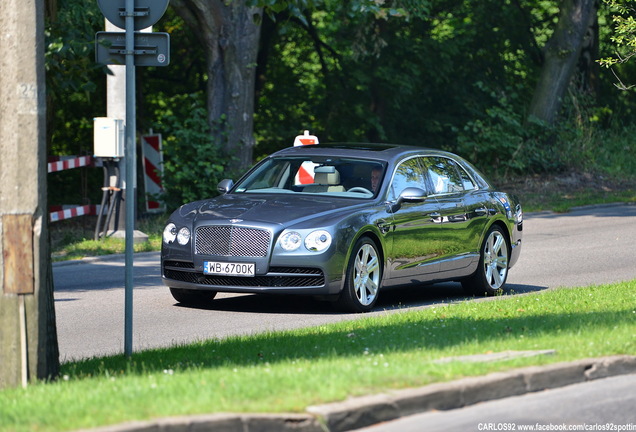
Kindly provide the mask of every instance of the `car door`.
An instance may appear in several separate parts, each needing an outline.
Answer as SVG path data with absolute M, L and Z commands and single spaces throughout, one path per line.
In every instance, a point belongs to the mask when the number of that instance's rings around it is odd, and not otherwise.
M 432 184 L 434 198 L 438 202 L 441 221 L 438 237 L 444 246 L 440 253 L 440 271 L 444 272 L 457 270 L 467 267 L 473 262 L 478 251 L 476 232 L 472 218 L 475 214 L 473 207 L 474 200 L 467 199 L 469 194 L 475 189 L 475 185 L 463 170 L 454 160 L 446 157 L 427 157 L 424 161 L 427 170 L 427 174 Z M 471 209 L 466 208 L 470 205 Z
M 435 199 L 427 198 L 420 200 L 399 202 L 398 198 L 401 192 L 410 187 L 422 190 L 426 196 L 430 192 L 423 165 L 420 157 L 411 157 L 401 162 L 394 171 L 389 192 L 389 204 L 392 208 L 392 214 L 393 218 L 390 233 L 391 240 L 387 258 L 388 266 L 388 279 L 392 279 L 396 283 L 407 282 L 414 279 L 419 280 L 425 280 L 424 276 L 439 272 L 439 256 L 442 249 L 437 235 L 440 225 L 439 204 Z

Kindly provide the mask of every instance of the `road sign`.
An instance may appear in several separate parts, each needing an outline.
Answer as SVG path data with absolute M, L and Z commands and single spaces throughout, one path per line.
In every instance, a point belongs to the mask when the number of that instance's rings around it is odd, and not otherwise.
M 134 15 L 134 30 L 140 30 L 154 25 L 164 14 L 168 6 L 169 0 L 135 0 Z M 125 0 L 98 0 L 99 7 L 106 19 L 118 28 L 125 29 Z
M 147 33 L 145 32 L 135 32 L 134 39 L 134 62 L 135 66 L 167 66 L 170 62 L 170 39 L 168 33 L 158 32 Z M 95 43 L 96 63 L 114 65 L 124 65 L 126 52 L 125 47 L 126 32 L 97 32 Z

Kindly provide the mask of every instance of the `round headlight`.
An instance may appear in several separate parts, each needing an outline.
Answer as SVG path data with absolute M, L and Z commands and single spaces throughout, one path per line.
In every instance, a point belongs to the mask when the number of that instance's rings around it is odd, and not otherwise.
M 179 231 L 176 238 L 177 238 L 177 242 L 181 245 L 186 245 L 190 240 L 191 235 L 190 230 L 186 227 L 182 227 Z
M 164 229 L 163 234 L 163 240 L 166 244 L 170 244 L 174 242 L 176 238 L 177 234 L 176 224 L 172 223 L 168 223 Z
M 301 244 L 302 238 L 299 233 L 294 231 L 290 231 L 282 235 L 280 239 L 280 245 L 284 250 L 289 251 L 293 251 L 299 248 Z
M 332 241 L 332 238 L 330 233 L 324 230 L 318 230 L 311 233 L 306 237 L 305 242 L 305 246 L 309 251 L 319 252 L 323 251 L 329 247 Z

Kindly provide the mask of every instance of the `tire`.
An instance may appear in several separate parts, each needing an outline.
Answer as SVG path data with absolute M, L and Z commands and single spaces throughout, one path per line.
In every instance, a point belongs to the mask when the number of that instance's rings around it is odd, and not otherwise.
M 507 279 L 510 250 L 510 246 L 508 238 L 500 226 L 494 225 L 489 231 L 481 247 L 479 264 L 477 269 L 473 275 L 462 282 L 464 290 L 472 294 L 478 295 L 493 296 L 502 293 Z
M 213 299 L 216 295 L 215 291 L 198 290 L 194 290 L 177 288 L 170 288 L 170 292 L 174 299 L 183 304 L 190 305 L 203 305 L 207 303 Z
M 340 309 L 350 312 L 366 312 L 371 311 L 377 301 L 382 280 L 383 264 L 381 256 L 375 243 L 369 237 L 362 237 L 355 244 L 347 267 L 344 286 L 337 303 Z

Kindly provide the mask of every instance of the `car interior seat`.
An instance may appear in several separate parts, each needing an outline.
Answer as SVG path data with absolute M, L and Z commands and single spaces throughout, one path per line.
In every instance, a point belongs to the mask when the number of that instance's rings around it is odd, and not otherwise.
M 315 167 L 314 174 L 314 183 L 305 187 L 303 191 L 306 192 L 344 192 L 346 191 L 345 187 L 340 184 L 340 173 L 332 166 Z

